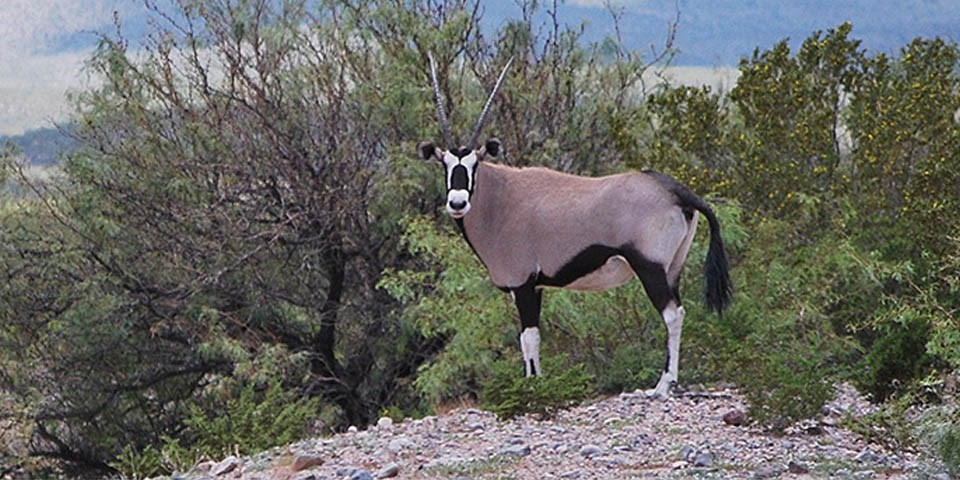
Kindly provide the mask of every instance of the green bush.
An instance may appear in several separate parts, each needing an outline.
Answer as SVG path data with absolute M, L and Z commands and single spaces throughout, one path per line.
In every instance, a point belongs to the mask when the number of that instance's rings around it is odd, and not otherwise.
M 558 357 L 546 357 L 543 362 L 545 371 L 556 372 L 545 376 L 525 377 L 521 374 L 522 368 L 520 362 L 500 361 L 494 365 L 493 374 L 484 384 L 481 398 L 483 407 L 493 412 L 502 419 L 508 419 L 519 415 L 532 414 L 542 418 L 552 417 L 560 410 L 574 406 L 587 399 L 593 394 L 593 380 L 586 372 L 584 366 L 580 364 L 564 368 L 565 359 Z
M 804 351 L 796 345 L 778 345 L 765 349 L 759 345 L 753 345 L 756 352 L 768 351 L 766 355 L 758 354 L 745 356 L 739 374 L 740 388 L 749 404 L 748 410 L 750 417 L 775 431 L 781 431 L 798 421 L 817 417 L 826 403 L 833 397 L 834 389 L 829 376 L 825 375 L 820 355 L 812 351 Z
M 142 478 L 179 471 L 187 470 L 202 458 L 220 458 L 230 454 L 251 454 L 300 439 L 316 416 L 319 400 L 299 397 L 292 392 L 284 390 L 279 382 L 272 382 L 261 392 L 252 384 L 245 385 L 236 397 L 228 399 L 221 405 L 206 411 L 195 405 L 191 407 L 189 416 L 184 422 L 187 428 L 181 438 L 164 437 L 161 447 L 150 445 L 139 451 L 129 446 L 109 465 L 128 478 Z
M 956 425 L 950 425 L 941 440 L 939 448 L 939 453 L 950 473 L 955 476 L 960 474 L 960 426 Z
M 926 382 L 917 382 L 927 384 L 924 390 L 934 390 L 939 398 L 935 398 L 936 404 L 926 406 L 919 417 L 912 424 L 909 433 L 914 444 L 923 448 L 933 454 L 939 455 L 950 474 L 955 476 L 960 474 L 960 405 L 953 395 L 938 395 L 943 393 L 942 385 L 938 380 L 928 381 L 935 377 L 928 377 Z M 914 399 L 904 395 L 906 401 L 898 399 L 898 403 L 916 403 Z
M 933 360 L 926 352 L 925 346 L 929 336 L 930 324 L 923 319 L 913 317 L 885 326 L 882 336 L 873 342 L 861 363 L 863 374 L 858 380 L 857 385 L 861 390 L 872 395 L 875 400 L 882 401 L 928 372 Z

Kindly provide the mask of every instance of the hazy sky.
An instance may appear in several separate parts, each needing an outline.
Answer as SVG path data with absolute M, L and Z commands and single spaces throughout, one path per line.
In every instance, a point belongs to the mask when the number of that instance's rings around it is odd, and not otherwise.
M 960 0 L 619 0 L 624 12 L 624 37 L 630 46 L 647 52 L 650 45 L 660 43 L 678 5 L 682 14 L 676 42 L 682 53 L 678 63 L 710 67 L 734 67 L 739 57 L 750 55 L 754 47 L 769 48 L 777 40 L 788 37 L 797 43 L 815 30 L 832 28 L 849 19 L 854 21 L 854 37 L 863 40 L 866 47 L 890 53 L 916 36 L 943 36 L 955 42 L 960 31 Z M 126 25 L 144 26 L 144 0 L 0 0 L 0 135 L 16 134 L 64 120 L 68 110 L 64 96 L 65 90 L 81 88 L 86 84 L 80 69 L 96 43 L 96 33 L 111 30 L 115 10 Z M 605 0 L 570 0 L 561 3 L 560 20 L 576 26 L 585 19 L 588 23 L 587 40 L 598 40 L 612 32 Z M 486 20 L 495 27 L 508 18 L 518 15 L 517 0 L 482 0 Z M 167 5 L 172 0 L 155 0 L 161 5 Z
M 95 35 L 91 32 L 105 30 L 112 22 L 114 9 L 126 15 L 136 12 L 137 4 L 126 0 L 0 0 L 0 95 L 0 134 L 17 134 L 29 129 L 47 126 L 64 118 L 66 106 L 64 96 L 65 90 L 82 86 L 81 66 L 95 43 Z

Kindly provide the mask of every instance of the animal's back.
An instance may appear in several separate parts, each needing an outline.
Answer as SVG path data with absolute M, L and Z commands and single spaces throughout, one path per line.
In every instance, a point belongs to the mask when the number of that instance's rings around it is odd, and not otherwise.
M 661 231 L 671 228 L 685 228 L 681 213 L 669 203 L 673 197 L 656 177 L 643 173 L 633 172 L 600 177 L 582 177 L 540 168 L 518 169 L 496 165 L 484 165 L 493 167 L 510 176 L 511 198 L 518 199 L 511 204 L 503 206 L 502 221 L 509 225 L 511 234 L 497 243 L 501 245 L 500 250 L 509 249 L 514 262 L 530 261 L 545 275 L 552 276 L 576 257 L 592 247 L 600 245 L 617 247 L 631 245 L 638 250 L 653 246 L 649 251 L 658 251 L 658 245 L 644 245 L 645 237 L 661 238 L 661 235 L 645 235 L 644 231 L 651 228 Z M 478 185 L 478 190 L 484 189 L 482 181 Z M 505 239 L 510 245 L 503 245 Z

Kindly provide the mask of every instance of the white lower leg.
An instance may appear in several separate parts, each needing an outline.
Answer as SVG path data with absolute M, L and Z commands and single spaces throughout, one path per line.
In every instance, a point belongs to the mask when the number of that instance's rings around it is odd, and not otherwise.
M 525 368 L 526 376 L 535 376 L 541 374 L 539 354 L 540 340 L 539 327 L 529 327 L 524 329 L 520 336 L 521 349 Z
M 682 325 L 685 314 L 685 310 L 682 306 L 678 307 L 672 302 L 665 309 L 662 314 L 667 330 L 667 352 L 668 358 L 666 364 L 666 369 L 663 373 L 654 390 L 647 393 L 653 397 L 665 397 L 669 396 L 671 387 L 678 379 L 679 356 Z

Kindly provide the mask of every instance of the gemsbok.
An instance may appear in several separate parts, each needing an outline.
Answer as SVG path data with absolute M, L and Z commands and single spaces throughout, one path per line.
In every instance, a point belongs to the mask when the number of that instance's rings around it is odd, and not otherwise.
M 710 236 L 705 266 L 705 290 L 707 306 L 719 314 L 729 305 L 732 289 L 719 221 L 706 202 L 677 181 L 665 175 L 649 171 L 625 173 L 595 178 L 577 176 L 542 168 L 518 168 L 485 162 L 501 153 L 501 142 L 493 138 L 478 146 L 477 142 L 487 113 L 509 67 L 508 61 L 494 86 L 466 146 L 453 141 L 436 72 L 436 64 L 431 55 L 430 66 L 438 116 L 447 150 L 425 141 L 418 146 L 423 159 L 433 159 L 445 166 L 446 192 L 446 211 L 453 217 L 464 238 L 482 262 L 495 286 L 513 296 L 521 322 L 520 343 L 526 376 L 541 375 L 539 325 L 543 287 L 596 291 L 620 286 L 636 276 L 665 323 L 668 335 L 665 368 L 655 388 L 647 393 L 652 397 L 667 397 L 678 378 L 680 338 L 685 313 L 679 294 L 679 279 L 697 227 L 698 214 L 702 214 L 709 224 Z

